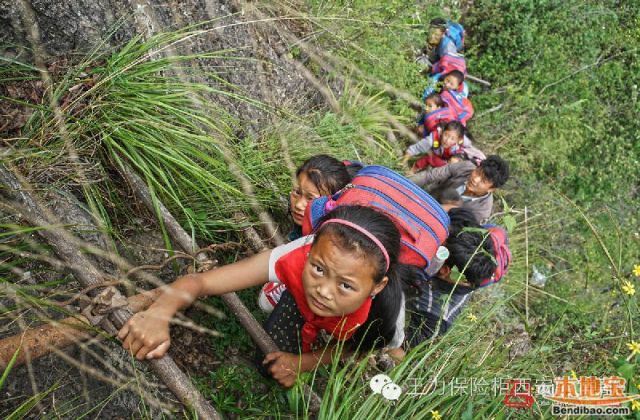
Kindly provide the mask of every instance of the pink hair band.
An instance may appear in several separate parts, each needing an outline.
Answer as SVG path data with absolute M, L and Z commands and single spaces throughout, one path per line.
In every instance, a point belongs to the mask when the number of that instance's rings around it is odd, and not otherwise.
M 342 219 L 335 218 L 333 219 L 329 219 L 322 223 L 319 229 L 323 226 L 330 223 L 335 223 L 343 225 L 350 227 L 355 230 L 356 230 L 364 235 L 377 245 L 384 257 L 386 262 L 386 268 L 385 272 L 388 271 L 390 264 L 390 259 L 388 253 L 386 249 L 380 241 L 371 233 L 369 231 L 358 225 L 349 221 Z

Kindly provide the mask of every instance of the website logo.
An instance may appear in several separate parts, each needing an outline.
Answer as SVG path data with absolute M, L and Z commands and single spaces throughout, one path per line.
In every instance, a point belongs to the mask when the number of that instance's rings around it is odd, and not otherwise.
M 605 377 L 587 376 L 576 377 L 564 376 L 555 379 L 555 392 L 551 395 L 543 395 L 543 397 L 552 401 L 559 403 L 580 406 L 619 406 L 623 403 L 635 400 L 640 398 L 640 394 L 630 395 L 625 395 L 626 379 L 616 376 Z

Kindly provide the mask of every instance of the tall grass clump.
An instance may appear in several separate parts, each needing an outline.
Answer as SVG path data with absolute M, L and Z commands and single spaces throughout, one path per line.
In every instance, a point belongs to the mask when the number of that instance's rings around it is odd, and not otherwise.
M 156 35 L 145 42 L 136 37 L 112 54 L 93 55 L 74 68 L 57 83 L 53 94 L 64 118 L 63 130 L 56 123 L 53 108 L 38 106 L 23 130 L 24 140 L 14 145 L 20 153 L 14 156 L 32 174 L 42 174 L 36 181 L 57 179 L 59 185 L 66 183 L 71 179 L 82 186 L 87 200 L 103 220 L 105 226 L 115 226 L 109 219 L 127 207 L 121 198 L 125 195 L 117 174 L 125 165 L 135 170 L 145 181 L 156 198 L 168 206 L 191 231 L 197 230 L 198 236 L 210 239 L 214 231 L 234 227 L 231 216 L 236 212 L 247 208 L 247 201 L 236 175 L 229 169 L 228 161 L 237 159 L 236 153 L 242 152 L 241 142 L 233 136 L 240 123 L 219 105 L 220 96 L 260 106 L 259 102 L 242 96 L 232 87 L 224 86 L 211 74 L 208 83 L 196 82 L 184 75 L 196 60 L 236 60 L 231 51 L 206 52 L 194 55 L 170 55 L 168 49 L 194 36 L 192 31 Z M 70 149 L 74 149 L 79 158 L 73 161 Z
M 233 216 L 240 211 L 249 211 L 249 198 L 241 183 L 248 180 L 260 205 L 282 215 L 280 200 L 288 191 L 295 166 L 311 155 L 322 151 L 353 159 L 391 163 L 396 153 L 386 137 L 386 127 L 379 122 L 380 105 L 376 99 L 363 96 L 361 88 L 346 88 L 338 101 L 345 110 L 344 116 L 334 117 L 330 114 L 305 116 L 286 109 L 274 123 L 256 134 L 239 137 L 241 122 L 223 109 L 219 99 L 242 102 L 266 113 L 271 112 L 267 106 L 240 93 L 240 89 L 228 84 L 212 73 L 194 73 L 193 66 L 196 61 L 239 61 L 232 51 L 217 51 L 186 55 L 169 54 L 175 47 L 197 35 L 197 31 L 180 31 L 155 36 L 145 41 L 138 37 L 110 54 L 93 54 L 58 79 L 53 94 L 64 118 L 63 129 L 56 122 L 54 110 L 45 105 L 37 106 L 22 132 L 24 139 L 15 144 L 15 158 L 36 183 L 68 185 L 68 181 L 81 185 L 86 200 L 104 228 L 113 230 L 131 217 L 122 198 L 126 192 L 116 174 L 126 166 L 133 168 L 146 182 L 154 196 L 176 214 L 188 230 L 210 241 L 218 231 L 231 231 L 236 224 Z M 38 74 L 33 67 L 15 63 L 4 70 L 8 76 L 38 79 Z

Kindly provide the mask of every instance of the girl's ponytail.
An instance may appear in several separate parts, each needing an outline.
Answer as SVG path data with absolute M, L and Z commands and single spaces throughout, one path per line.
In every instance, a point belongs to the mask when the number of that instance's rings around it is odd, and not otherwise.
M 475 138 L 474 137 L 467 127 L 465 125 L 463 135 L 468 138 L 471 142 L 475 142 Z

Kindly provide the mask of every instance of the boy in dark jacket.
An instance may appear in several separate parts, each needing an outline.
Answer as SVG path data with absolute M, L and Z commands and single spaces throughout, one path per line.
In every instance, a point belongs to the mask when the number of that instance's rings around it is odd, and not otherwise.
M 426 54 L 418 58 L 419 62 L 427 64 L 430 66 L 439 61 L 441 57 L 448 53 L 457 53 L 459 52 L 454 41 L 446 36 L 447 20 L 440 18 L 435 18 L 430 21 L 426 42 L 426 47 L 422 53 Z
M 503 186 L 509 178 L 509 164 L 497 155 L 490 155 L 478 165 L 472 160 L 464 160 L 441 167 L 419 172 L 411 176 L 410 179 L 433 195 L 440 191 L 453 188 L 459 191 L 463 201 L 463 207 L 474 213 L 477 223 L 485 223 L 490 217 L 493 205 L 493 191 Z

